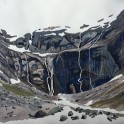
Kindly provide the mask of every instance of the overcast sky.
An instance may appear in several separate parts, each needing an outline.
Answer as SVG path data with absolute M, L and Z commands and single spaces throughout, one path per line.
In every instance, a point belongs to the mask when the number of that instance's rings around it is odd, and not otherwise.
M 113 14 L 115 15 L 111 18 L 111 20 L 116 18 L 115 17 L 124 9 L 124 0 L 0 0 L 0 28 L 5 30 L 9 33 L 13 35 L 16 34 L 20 36 L 27 32 L 32 32 L 36 29 L 42 28 L 50 26 L 58 26 L 58 25 L 63 27 L 66 25 L 73 27 L 68 31 L 71 32 L 75 32 L 80 31 L 79 29 L 81 25 L 85 24 L 89 24 L 92 26 L 98 25 L 97 20 L 102 19 L 100 18 L 105 18 L 105 22 L 109 20 L 108 15 Z

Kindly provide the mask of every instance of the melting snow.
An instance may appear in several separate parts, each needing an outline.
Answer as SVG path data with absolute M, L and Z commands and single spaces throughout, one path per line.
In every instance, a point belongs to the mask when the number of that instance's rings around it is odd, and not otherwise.
M 2 73 L 3 75 L 3 73 L 0 69 L 0 73 Z
M 93 100 L 92 100 L 88 102 L 84 105 L 86 106 L 90 106 L 93 102 Z
M 42 53 L 44 54 L 38 53 L 34 53 L 42 57 L 45 57 L 49 55 L 55 54 L 57 53 Z
M 118 75 L 111 79 L 111 80 L 108 82 L 113 81 L 123 76 L 121 73 L 120 75 Z
M 19 48 L 14 45 L 10 45 L 8 48 L 15 51 L 23 53 L 24 52 L 31 52 L 28 50 L 23 49 L 25 48 Z
M 20 80 L 19 79 L 15 80 L 16 79 L 10 79 L 11 83 L 11 84 L 15 84 L 20 83 Z

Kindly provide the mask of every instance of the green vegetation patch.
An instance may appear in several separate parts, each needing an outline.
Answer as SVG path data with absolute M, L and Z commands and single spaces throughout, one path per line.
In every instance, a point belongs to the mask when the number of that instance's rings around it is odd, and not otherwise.
M 120 105 L 123 109 L 124 108 L 124 92 L 121 93 L 112 98 L 98 101 L 92 104 L 91 107 L 95 108 L 100 107 L 106 107 L 115 108 L 113 109 L 120 107 Z
M 3 82 L 3 87 L 9 91 L 15 94 L 15 95 L 26 96 L 34 96 L 35 95 L 33 91 L 31 90 L 27 91 L 22 89 L 15 85 L 4 84 Z
M 119 90 L 124 88 L 124 82 L 122 83 L 118 85 L 117 85 L 113 88 L 107 92 L 106 93 L 106 94 L 110 94 L 111 93 Z

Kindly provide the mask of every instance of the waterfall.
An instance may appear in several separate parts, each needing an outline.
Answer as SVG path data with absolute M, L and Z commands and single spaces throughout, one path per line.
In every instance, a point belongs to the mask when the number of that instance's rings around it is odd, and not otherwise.
M 100 39 L 103 32 L 103 30 L 100 35 L 99 34 L 98 39 L 97 37 L 95 41 L 94 38 L 90 43 L 91 45 L 89 47 L 89 80 L 91 88 L 93 89 L 92 80 L 90 74 L 91 70 L 90 63 L 91 59 L 90 61 L 91 56 L 90 51 L 91 47 Z
M 54 93 L 54 89 L 53 84 L 54 83 L 53 78 L 53 59 L 51 58 L 50 57 L 48 61 L 49 61 L 48 63 L 46 58 L 45 57 L 46 62 L 45 63 L 45 67 L 46 65 L 48 75 L 47 80 L 47 84 L 50 96 L 51 95 L 55 94 Z M 49 85 L 49 78 L 50 80 L 51 85 Z
M 93 89 L 91 76 L 90 75 L 91 70 L 90 65 L 90 56 L 91 58 L 90 51 L 90 47 L 89 49 L 89 80 L 91 88 Z
M 28 55 L 24 54 L 26 62 L 27 75 L 27 81 L 33 88 L 34 86 L 33 85 L 29 80 L 29 65 L 27 60 L 27 56 Z
M 81 38 L 81 33 L 79 34 L 80 38 L 80 42 L 78 46 L 78 50 L 79 54 L 78 59 L 78 63 L 80 70 L 80 75 L 78 81 L 80 84 L 80 92 L 82 92 L 82 81 L 81 80 L 82 70 L 80 62 L 80 50 L 81 52 L 80 48 Z
M 54 83 L 53 78 L 53 64 L 50 71 L 51 73 L 51 77 L 50 75 L 51 83 L 51 90 L 52 96 L 54 92 L 53 83 Z
M 46 80 L 49 93 L 49 95 L 50 93 L 51 95 L 49 82 L 50 76 L 47 63 L 47 59 L 45 57 L 45 65 L 47 69 L 48 76 Z

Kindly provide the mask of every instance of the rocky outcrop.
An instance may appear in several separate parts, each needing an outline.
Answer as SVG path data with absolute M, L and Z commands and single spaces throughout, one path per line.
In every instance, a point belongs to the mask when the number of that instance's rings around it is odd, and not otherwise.
M 124 50 L 123 46 L 124 35 L 123 16 L 124 10 L 117 18 L 117 20 L 112 23 L 110 27 L 105 27 L 103 28 L 98 26 L 95 30 L 91 28 L 84 32 L 80 33 L 73 34 L 65 32 L 67 30 L 65 29 L 53 31 L 34 31 L 32 34 L 28 33 L 14 41 L 10 42 L 10 39 L 15 36 L 8 36 L 7 32 L 1 29 L 0 38 L 0 69 L 3 73 L 0 74 L 1 79 L 7 81 L 9 84 L 11 78 L 15 79 L 19 78 L 23 82 L 31 86 L 39 89 L 52 95 L 55 95 L 59 93 L 76 93 L 88 90 L 98 86 L 105 83 L 110 80 L 116 75 L 123 72 L 124 59 L 122 55 Z M 19 49 L 24 50 L 20 52 L 18 50 L 14 50 L 13 46 Z

